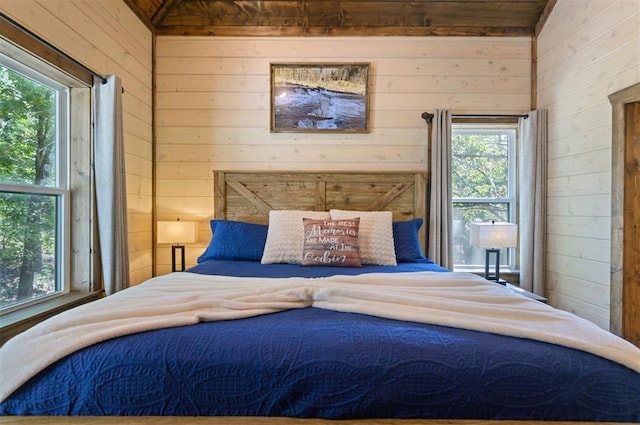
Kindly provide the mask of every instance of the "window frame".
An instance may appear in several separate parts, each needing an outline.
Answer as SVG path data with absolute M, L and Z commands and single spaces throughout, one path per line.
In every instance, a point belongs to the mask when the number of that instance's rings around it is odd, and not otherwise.
M 518 209 L 518 183 L 519 179 L 518 164 L 518 123 L 498 123 L 476 122 L 454 123 L 452 124 L 452 136 L 457 133 L 468 133 L 472 134 L 485 133 L 493 134 L 508 133 L 509 138 L 507 151 L 508 159 L 508 197 L 494 198 L 462 198 L 452 197 L 452 206 L 457 203 L 471 203 L 475 204 L 504 203 L 508 204 L 508 222 L 519 224 Z M 506 248 L 508 261 L 506 263 L 507 269 L 512 270 L 517 270 L 519 266 L 519 247 L 514 248 Z M 484 270 L 485 264 L 454 264 L 454 270 L 463 271 L 471 271 Z M 452 161 L 455 160 L 452 153 Z M 504 264 L 500 266 L 504 270 Z
M 0 345 L 12 335 L 70 306 L 99 297 L 103 292 L 97 274 L 99 270 L 97 255 L 97 241 L 94 235 L 94 222 L 95 208 L 93 202 L 94 183 L 92 170 L 93 154 L 93 75 L 77 63 L 61 54 L 40 40 L 22 31 L 0 14 L 0 53 L 60 84 L 68 89 L 68 102 L 65 108 L 65 127 L 56 131 L 65 132 L 68 143 L 66 151 L 57 152 L 67 160 L 66 166 L 56 170 L 57 177 L 67 185 L 62 190 L 67 192 L 59 206 L 67 216 L 63 223 L 58 223 L 63 232 L 64 243 L 57 247 L 67 258 L 60 264 L 64 272 L 61 282 L 66 287 L 65 291 L 39 298 L 29 303 L 21 303 L 3 310 L 0 314 L 0 329 L 3 334 Z
M 55 236 L 55 280 L 53 292 L 18 301 L 6 307 L 0 307 L 0 316 L 70 293 L 70 214 L 69 167 L 70 161 L 69 154 L 70 150 L 69 143 L 69 96 L 70 88 L 50 76 L 46 75 L 24 63 L 11 57 L 0 51 L 0 65 L 37 83 L 47 87 L 56 92 L 54 141 L 55 147 L 55 173 L 53 185 L 42 186 L 24 183 L 0 182 L 0 192 L 48 196 L 54 196 L 56 200 L 56 207 L 54 228 Z

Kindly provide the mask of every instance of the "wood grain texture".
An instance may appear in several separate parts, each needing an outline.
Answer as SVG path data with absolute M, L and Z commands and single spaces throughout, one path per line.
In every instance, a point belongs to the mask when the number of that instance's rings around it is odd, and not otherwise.
M 638 54 L 640 8 L 637 1 L 617 0 L 605 2 L 581 2 L 558 0 L 537 39 L 537 107 L 548 110 L 548 212 L 547 284 L 549 303 L 555 307 L 578 314 L 615 333 L 621 332 L 611 315 L 620 310 L 621 296 L 614 291 L 614 284 L 617 258 L 621 258 L 621 235 L 617 235 L 618 221 L 611 209 L 616 203 L 616 187 L 622 184 L 612 166 L 616 161 L 618 147 L 612 145 L 612 116 L 609 95 L 637 83 L 640 64 Z
M 427 173 L 419 172 L 268 172 L 214 171 L 214 180 L 215 218 L 268 224 L 270 210 L 304 210 L 327 211 L 334 209 L 365 211 L 392 211 L 394 221 L 403 221 L 420 217 L 428 224 L 426 212 Z M 422 246 L 426 247 L 425 223 L 419 233 Z
M 70 256 L 70 267 L 75 272 L 71 274 L 71 287 L 72 291 L 88 292 L 95 288 L 97 278 L 93 270 L 95 250 L 91 249 L 93 213 L 89 207 L 93 200 L 91 126 L 91 91 L 89 87 L 70 89 L 69 99 L 71 115 L 78 119 L 71 120 L 69 128 L 70 136 L 79 143 L 75 143 L 71 146 L 73 161 L 70 165 L 71 171 L 69 175 L 69 187 L 73 194 L 70 198 L 71 209 Z
M 534 35 L 541 25 L 540 20 L 548 14 L 554 3 L 547 0 L 522 1 L 518 0 L 422 0 L 414 1 L 392 0 L 266 0 L 256 1 L 234 0 L 125 0 L 129 7 L 151 28 L 158 34 L 234 36 L 243 35 L 276 36 L 308 35 L 317 36 L 425 35 L 448 35 L 463 36 L 474 35 L 493 36 Z
M 640 215 L 640 101 L 625 104 L 624 108 L 625 124 L 625 160 L 624 191 L 624 206 L 623 291 L 622 303 L 623 307 L 623 337 L 636 345 L 640 346 Z
M 623 304 L 624 269 L 623 265 L 625 222 L 624 211 L 625 197 L 625 148 L 626 144 L 625 105 L 629 103 L 640 102 L 640 82 L 634 85 L 614 93 L 609 96 L 612 108 L 612 157 L 611 208 L 611 286 L 610 290 L 611 306 L 610 313 L 611 331 L 619 336 L 623 336 L 623 317 L 624 313 Z
M 203 252 L 210 237 L 208 222 L 213 212 L 212 170 L 365 171 L 428 171 L 427 126 L 420 114 L 437 107 L 450 107 L 457 113 L 522 113 L 528 111 L 530 103 L 531 39 L 524 37 L 495 38 L 471 37 L 460 38 L 394 37 L 343 38 L 336 49 L 336 39 L 321 37 L 293 37 L 281 38 L 259 37 L 254 34 L 248 37 L 191 37 L 157 36 L 156 56 L 155 211 L 157 220 L 191 219 L 199 222 L 199 238 L 197 243 L 187 247 L 187 262 L 193 266 L 199 253 Z M 371 62 L 371 132 L 364 134 L 283 134 L 269 132 L 270 101 L 269 66 L 271 62 L 301 62 Z M 158 245 L 155 265 L 158 274 L 170 269 L 170 255 Z M 133 156 L 132 163 L 140 162 Z

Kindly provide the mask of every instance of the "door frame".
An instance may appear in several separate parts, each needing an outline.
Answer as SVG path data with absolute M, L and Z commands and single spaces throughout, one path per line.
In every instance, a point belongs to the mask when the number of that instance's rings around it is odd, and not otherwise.
M 612 106 L 612 142 L 611 217 L 611 248 L 610 271 L 610 332 L 623 337 L 623 320 L 624 312 L 623 308 L 624 270 L 623 258 L 624 250 L 624 194 L 625 172 L 625 105 L 629 103 L 640 102 L 640 82 L 610 95 L 609 99 Z

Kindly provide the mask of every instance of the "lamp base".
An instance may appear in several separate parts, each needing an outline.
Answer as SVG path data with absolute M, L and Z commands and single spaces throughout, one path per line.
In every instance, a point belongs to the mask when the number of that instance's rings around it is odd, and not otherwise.
M 183 245 L 172 245 L 172 272 L 180 271 L 184 271 L 185 269 L 185 246 Z M 180 265 L 181 269 L 177 271 L 176 264 L 176 253 L 177 249 L 181 251 L 181 263 Z
M 506 285 L 506 281 L 499 279 L 500 265 L 500 249 L 486 249 L 485 272 L 484 278 L 491 281 L 502 284 L 502 285 Z M 491 257 L 495 257 L 494 273 L 490 273 Z
M 508 283 L 506 280 L 500 279 L 489 279 L 485 278 L 486 280 L 497 283 L 504 286 Z

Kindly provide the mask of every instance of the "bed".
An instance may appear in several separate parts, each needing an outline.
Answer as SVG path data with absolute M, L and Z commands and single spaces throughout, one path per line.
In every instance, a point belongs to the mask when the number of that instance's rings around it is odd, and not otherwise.
M 640 422 L 640 349 L 584 320 L 522 296 L 470 273 L 452 273 L 424 256 L 427 182 L 426 173 L 331 173 L 233 172 L 215 171 L 214 176 L 214 207 L 211 242 L 192 269 L 155 278 L 106 298 L 66 312 L 14 338 L 0 349 L 0 415 L 173 416 L 251 417 L 251 424 L 288 423 L 286 418 L 313 418 L 391 423 L 405 419 L 424 424 L 474 419 L 516 421 Z

